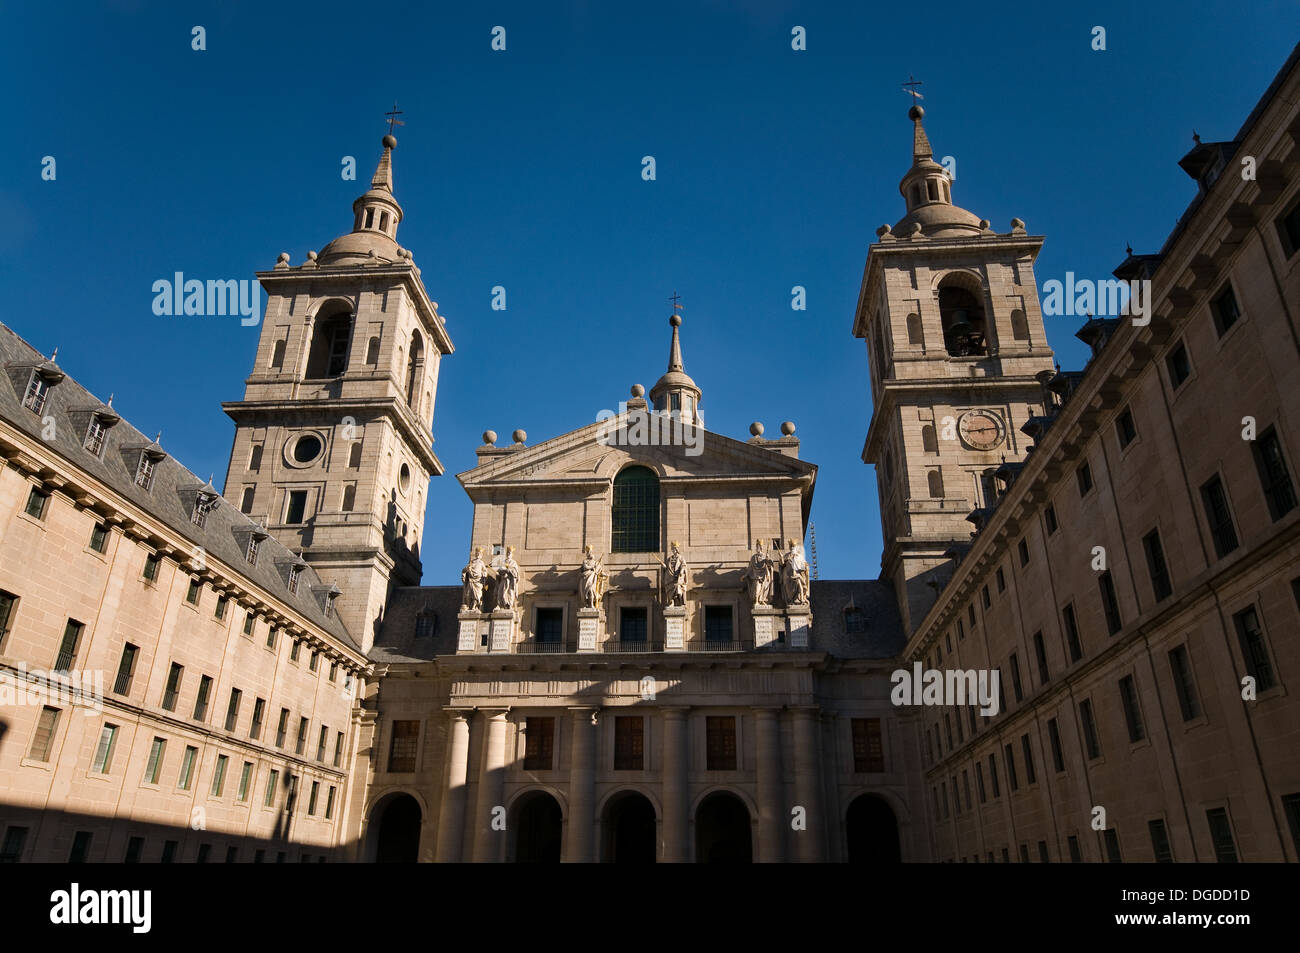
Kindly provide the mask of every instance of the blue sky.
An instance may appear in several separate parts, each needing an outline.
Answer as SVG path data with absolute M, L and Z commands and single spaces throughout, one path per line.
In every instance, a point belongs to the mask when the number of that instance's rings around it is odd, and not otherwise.
M 7 144 L 0 157 L 0 252 L 6 281 L 0 319 L 45 352 L 60 346 L 60 366 L 124 413 L 198 474 L 224 476 L 233 426 L 218 404 L 241 396 L 258 333 L 229 317 L 155 317 L 151 284 L 178 271 L 200 278 L 250 278 L 287 250 L 295 263 L 351 227 L 351 204 L 378 160 L 384 113 L 396 99 L 405 113 L 394 160 L 396 192 L 406 212 L 399 240 L 412 251 L 458 349 L 443 365 L 433 435 L 448 474 L 432 481 L 423 550 L 426 582 L 453 582 L 468 550 L 471 506 L 453 475 L 473 466 L 481 431 L 527 429 L 530 444 L 583 425 L 665 370 L 669 293 L 683 295 L 685 367 L 701 386 L 709 429 L 744 439 L 751 421 L 796 421 L 804 458 L 821 466 L 813 510 L 822 578 L 876 577 L 881 553 L 874 475 L 858 458 L 871 414 L 865 346 L 849 333 L 865 257 L 877 226 L 903 216 L 897 185 L 911 158 L 905 79 L 920 78 L 935 153 L 957 158 L 954 200 L 1005 231 L 1013 215 L 1046 238 L 1037 276 L 1109 276 L 1129 241 L 1138 252 L 1158 250 L 1195 190 L 1176 164 L 1197 130 L 1206 141 L 1232 138 L 1300 36 L 1296 3 L 891 4 L 741 3 L 392 4 L 113 3 L 8 6 L 0 13 Z M 1083 364 L 1074 318 L 1052 318 L 1047 332 L 1064 366 Z M 807 311 L 790 310 L 791 286 L 807 288 Z M 489 49 L 493 26 L 506 27 L 507 52 Z M 357 157 L 358 182 L 339 177 L 345 155 Z M 507 288 L 507 311 L 490 310 L 494 285 Z M 207 51 L 191 50 L 192 26 L 206 27 Z M 41 158 L 56 157 L 57 180 L 41 181 Z M 807 28 L 807 51 L 791 50 L 793 26 Z M 643 155 L 656 157 L 657 180 L 641 180 Z M 1093 26 L 1106 27 L 1107 50 L 1091 50 Z

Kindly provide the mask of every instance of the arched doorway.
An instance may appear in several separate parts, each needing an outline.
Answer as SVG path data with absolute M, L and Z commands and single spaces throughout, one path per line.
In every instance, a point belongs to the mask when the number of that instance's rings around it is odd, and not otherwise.
M 409 794 L 396 794 L 385 801 L 372 815 L 372 825 L 377 826 L 375 863 L 413 863 L 417 861 L 421 831 L 422 812 L 418 802 Z
M 657 859 L 658 834 L 656 812 L 650 801 L 639 792 L 629 791 L 614 796 L 606 805 L 602 818 L 602 862 L 623 863 L 655 863 Z
M 695 830 L 696 862 L 752 863 L 752 826 L 748 809 L 738 797 L 726 792 L 716 792 L 705 798 L 696 811 Z
M 545 792 L 537 791 L 526 795 L 515 805 L 513 822 L 510 826 L 514 832 L 514 848 L 512 860 L 518 863 L 559 863 L 561 855 L 562 831 L 562 811 L 555 799 Z
M 894 812 L 887 802 L 878 796 L 870 794 L 862 794 L 851 803 L 846 816 L 846 834 L 849 863 L 862 863 L 887 864 L 901 862 L 901 853 L 897 820 Z

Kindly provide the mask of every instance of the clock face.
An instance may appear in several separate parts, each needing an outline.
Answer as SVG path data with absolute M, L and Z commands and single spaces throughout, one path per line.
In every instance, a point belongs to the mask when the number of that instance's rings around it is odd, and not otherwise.
M 1005 436 L 1005 428 L 1000 417 L 992 411 L 970 411 L 963 415 L 959 424 L 959 432 L 964 443 L 970 448 L 981 451 L 989 451 L 1001 444 Z

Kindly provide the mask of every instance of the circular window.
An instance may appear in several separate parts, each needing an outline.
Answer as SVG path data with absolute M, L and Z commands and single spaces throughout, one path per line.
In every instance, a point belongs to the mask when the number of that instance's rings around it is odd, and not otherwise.
M 399 471 L 399 485 L 403 494 L 407 493 L 409 489 L 411 478 L 410 468 L 405 464 L 402 464 Z
M 319 457 L 323 449 L 323 444 L 320 438 L 313 434 L 304 434 L 298 438 L 292 449 L 292 454 L 294 461 L 300 464 L 308 464 Z

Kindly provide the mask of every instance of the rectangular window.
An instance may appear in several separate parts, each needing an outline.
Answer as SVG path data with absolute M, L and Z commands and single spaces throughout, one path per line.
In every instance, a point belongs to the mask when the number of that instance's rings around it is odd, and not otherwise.
M 299 563 L 289 566 L 287 581 L 288 592 L 296 594 L 299 588 L 299 583 L 302 567 Z
M 319 669 L 319 664 L 320 654 L 318 650 L 313 650 L 310 656 L 309 663 L 309 670 L 316 673 Z
M 123 648 L 113 690 L 115 694 L 124 695 L 129 694 L 133 678 L 136 660 L 139 651 L 139 647 L 130 643 L 126 643 Z
M 158 784 L 165 752 L 166 740 L 160 737 L 155 737 L 152 742 L 144 777 L 145 782 L 151 784 Z
M 221 797 L 223 792 L 225 776 L 228 764 L 228 756 L 224 755 L 219 755 L 216 762 L 210 794 L 213 797 Z
M 1006 588 L 1004 571 L 1002 567 L 998 567 L 995 574 L 996 578 L 997 589 L 999 593 L 1004 593 Z
M 213 680 L 210 676 L 204 675 L 201 677 L 193 715 L 194 720 L 205 721 L 208 708 L 209 697 L 211 690 Z
M 965 806 L 968 811 L 972 809 L 972 805 L 971 788 L 969 780 L 969 774 L 968 770 L 963 769 L 962 774 L 963 789 L 965 798 Z
M 1036 783 L 1036 776 L 1035 765 L 1030 740 L 1027 734 L 1022 734 L 1022 752 L 1025 764 L 1026 783 L 1031 785 Z
M 1160 601 L 1172 594 L 1172 585 L 1169 574 L 1158 529 L 1152 531 L 1143 537 L 1143 546 L 1146 558 L 1154 596 L 1156 601 Z
M 989 773 L 992 792 L 992 796 L 996 799 L 1000 797 L 1000 787 L 995 757 L 995 753 L 991 752 L 988 756 Z
M 1084 738 L 1086 754 L 1090 761 L 1100 757 L 1100 749 L 1092 707 L 1090 699 L 1084 699 L 1079 702 L 1079 710 Z
M 265 699 L 259 697 L 255 699 L 255 704 L 249 734 L 250 739 L 256 740 L 260 738 L 263 725 L 266 703 Z
M 278 629 L 272 625 L 268 625 L 268 634 L 266 643 L 266 647 L 273 650 L 276 648 L 278 637 Z
M 163 849 L 160 859 L 160 863 L 173 863 L 179 846 L 179 842 L 175 840 L 166 840 Z
M 536 624 L 535 641 L 540 644 L 559 645 L 563 640 L 563 624 L 564 616 L 563 609 L 558 607 L 539 607 L 536 611 Z
M 705 606 L 705 643 L 729 644 L 732 640 L 732 611 L 730 606 Z
M 44 408 L 50 385 L 38 370 L 33 370 L 29 376 L 28 385 L 24 393 L 23 406 L 32 410 L 35 414 L 40 415 Z
M 1238 858 L 1230 823 L 1226 809 L 1222 808 L 1213 808 L 1206 811 L 1207 818 L 1217 863 L 1238 863 Z
M 225 595 L 220 595 L 217 600 L 214 612 L 214 617 L 218 620 L 223 620 L 225 616 L 227 607 L 229 602 L 229 597 Z
M 962 809 L 961 807 L 960 794 L 955 774 L 950 780 L 952 794 L 953 808 L 954 814 L 960 815 Z
M 1195 687 L 1189 654 L 1186 643 L 1171 649 L 1168 654 L 1171 673 L 1174 682 L 1183 721 L 1188 722 L 1200 717 L 1201 711 Z
M 277 747 L 283 748 L 285 743 L 287 731 L 287 727 L 290 711 L 286 708 L 282 708 L 280 714 L 277 727 L 276 739 L 275 743 Z
M 1065 766 L 1062 747 L 1057 719 L 1051 718 L 1047 723 L 1054 770 L 1058 773 L 1065 772 Z
M 1282 797 L 1282 803 L 1296 854 L 1300 857 L 1300 793 L 1292 793 Z
M 964 641 L 965 633 L 963 622 L 959 617 L 956 621 L 956 629 L 959 642 Z
M 706 764 L 708 770 L 736 770 L 736 719 L 731 716 L 706 716 Z
M 1235 550 L 1239 545 L 1232 519 L 1225 488 L 1220 478 L 1217 475 L 1201 487 L 1201 495 L 1208 523 L 1214 543 L 1217 556 L 1221 559 Z
M 135 485 L 148 491 L 152 486 L 155 470 L 155 462 L 147 452 L 142 451 L 139 458 L 135 478 Z
M 1153 819 L 1148 822 L 1148 827 L 1151 839 L 1154 859 L 1156 863 L 1172 863 L 1174 859 L 1171 846 L 1163 819 Z
M 1071 662 L 1078 662 L 1082 657 L 1082 650 L 1075 612 L 1072 603 L 1062 608 L 1062 615 L 1068 649 L 1070 656 Z
M 388 766 L 388 772 L 393 773 L 409 773 L 416 771 L 417 744 L 421 722 L 415 720 L 393 721 Z M 305 724 L 301 730 L 305 731 Z
M 243 634 L 246 636 L 252 636 L 254 632 L 256 623 L 256 617 L 254 613 L 250 612 L 246 614 L 246 615 L 243 627 Z
M 1013 748 L 1009 743 L 1004 746 L 1004 759 L 1009 787 L 1012 792 L 1018 790 L 1018 781 Z
M 36 727 L 28 753 L 28 760 L 44 763 L 49 762 L 61 709 L 50 706 L 43 706 L 37 721 Z
M 1038 843 L 1038 854 L 1040 863 L 1049 863 L 1050 861 L 1048 849 L 1046 841 L 1040 840 Z
M 1019 846 L 1019 852 L 1020 862 L 1026 864 L 1030 863 L 1030 858 L 1027 844 L 1021 843 Z
M 1029 550 L 1026 539 L 1023 538 L 1018 541 L 1018 553 L 1021 567 L 1027 566 L 1030 560 Z
M 1082 862 L 1082 858 L 1079 841 L 1077 835 L 1068 835 L 1067 842 L 1070 860 L 1073 864 Z
M 264 806 L 270 807 L 274 804 L 279 775 L 279 771 L 272 769 L 269 774 L 264 796 Z
M 305 519 L 305 512 L 308 493 L 304 490 L 289 491 L 285 522 L 290 525 L 303 523 Z
M 172 662 L 170 666 L 161 705 L 165 711 L 174 711 L 177 702 L 184 669 L 179 663 Z
M 328 738 L 328 729 L 326 725 L 321 725 L 319 733 L 318 744 L 316 755 L 317 762 L 323 762 L 325 758 Z
M 1279 234 L 1285 253 L 1288 258 L 1300 251 L 1300 202 L 1296 202 L 1290 210 L 1277 220 L 1277 226 Z
M 1131 409 L 1127 408 L 1116 417 L 1115 425 L 1119 446 L 1125 449 L 1136 437 L 1136 431 Z
M 332 819 L 333 815 L 336 793 L 336 786 L 330 785 L 327 791 L 327 798 L 325 810 L 325 819 Z
M 142 573 L 142 578 L 147 582 L 151 583 L 156 581 L 161 561 L 161 558 L 155 553 L 147 553 L 145 557 Z
M 298 724 L 295 742 L 295 754 L 302 755 L 304 751 L 309 724 L 309 720 L 307 716 L 301 716 Z
M 202 588 L 202 584 L 199 580 L 191 578 L 189 582 L 186 597 L 186 602 L 192 605 L 197 605 Z
M 309 801 L 307 813 L 310 816 L 315 816 L 319 793 L 319 781 L 313 780 L 311 786 L 309 796 Z
M 991 605 L 991 600 L 988 586 L 986 584 L 982 587 L 981 594 L 982 604 L 984 609 L 989 609 Z
M 644 718 L 640 716 L 617 716 L 614 723 L 615 735 L 614 770 L 644 770 Z
M 1117 833 L 1114 828 L 1108 828 L 1103 831 L 1104 839 L 1108 862 L 1113 863 L 1122 863 L 1122 858 Z
M 229 699 L 228 708 L 225 720 L 225 730 L 229 732 L 234 732 L 236 728 L 239 707 L 242 696 L 242 692 L 238 689 L 232 688 Z
M 0 645 L 3 645 L 5 639 L 9 633 L 15 618 L 18 601 L 18 597 L 10 592 L 0 590 Z
M 860 773 L 881 773 L 885 771 L 882 729 L 880 718 L 853 718 L 851 723 L 854 763 L 854 771 Z
M 1032 639 L 1039 676 L 1041 684 L 1046 685 L 1050 679 L 1048 664 L 1042 631 L 1035 633 Z
M 32 487 L 29 493 L 25 508 L 25 513 L 32 518 L 39 520 L 44 520 L 46 509 L 50 494 L 36 487 Z
M 983 766 L 981 762 L 975 762 L 977 796 L 981 805 L 987 803 L 987 794 L 984 781 Z
M 110 772 L 117 731 L 117 726 L 105 723 L 102 727 L 92 765 L 92 769 L 95 773 L 106 774 Z
M 1296 507 L 1297 500 L 1295 490 L 1276 430 L 1270 427 L 1253 443 L 1253 452 L 1271 518 L 1276 522 Z
M 341 763 L 342 754 L 344 739 L 344 732 L 338 731 L 335 737 L 335 745 L 333 759 L 333 767 L 339 767 Z
M 1228 284 L 1212 302 L 1212 310 L 1215 327 L 1220 337 L 1225 333 L 1240 319 L 1240 312 L 1232 285 Z
M 77 658 L 77 648 L 81 643 L 81 634 L 87 627 L 74 619 L 69 619 L 68 624 L 64 625 L 64 641 L 60 642 L 59 649 L 59 656 L 55 660 L 55 672 L 65 672 L 72 668 L 73 659 Z
M 623 607 L 620 611 L 620 621 L 619 638 L 621 642 L 636 643 L 646 643 L 648 636 L 648 630 L 647 611 L 646 607 Z
M 1015 699 L 1018 703 L 1022 701 L 1023 697 L 1023 691 L 1017 653 L 1012 653 L 1009 659 L 1009 666 L 1011 670 L 1013 691 Z
M 1254 607 L 1250 607 L 1237 613 L 1233 617 L 1245 666 L 1246 673 L 1254 678 L 1257 693 L 1273 688 L 1276 683 L 1267 647 L 1257 613 Z
M 328 678 L 330 682 L 336 682 L 339 666 L 337 661 L 332 661 L 329 670 Z
M 967 612 L 968 620 L 972 630 L 973 631 L 976 625 L 976 617 L 973 603 L 968 605 Z
M 74 836 L 72 848 L 67 863 L 86 863 L 93 835 L 90 831 L 77 831 Z
M 1108 631 L 1112 636 L 1122 630 L 1122 620 L 1111 573 L 1108 569 L 1099 576 L 1099 589 Z
M 296 662 L 299 660 L 302 642 L 300 640 L 294 639 L 291 647 L 290 658 L 290 662 Z
M 140 863 L 144 845 L 144 838 L 139 836 L 133 836 L 129 838 L 123 861 L 125 863 Z
M 1189 378 L 1191 371 L 1189 358 L 1185 343 L 1181 341 L 1171 349 L 1166 358 L 1166 365 L 1172 387 L 1175 391 Z
M 247 546 L 246 555 L 246 561 L 249 565 L 256 566 L 257 562 L 260 542 L 259 536 L 256 533 L 250 536 Z
M 238 848 L 234 845 L 228 845 L 225 858 L 225 863 L 234 863 L 237 861 L 238 853 Z
M 942 799 L 942 816 L 944 819 L 948 819 L 949 812 L 947 796 L 947 787 L 940 783 L 939 788 Z
M 184 753 L 182 764 L 178 780 L 178 788 L 182 790 L 189 790 L 192 780 L 194 767 L 198 752 L 197 748 L 193 746 L 187 746 Z
M 254 766 L 253 762 L 243 762 L 240 779 L 237 790 L 237 801 L 241 802 L 245 802 L 247 798 Z
M 1141 741 L 1145 738 L 1145 732 L 1135 686 L 1134 678 L 1130 675 L 1123 678 L 1119 681 L 1120 694 L 1130 741 L 1134 743 Z
M 525 751 L 524 766 L 525 770 L 540 771 L 548 771 L 552 769 L 554 750 L 554 737 L 555 719 L 551 717 L 527 717 L 525 725 Z
M 1089 464 L 1085 463 L 1077 467 L 1076 474 L 1080 495 L 1084 496 L 1091 490 L 1093 483 Z
M 89 544 L 90 548 L 95 552 L 103 554 L 106 550 L 109 537 L 109 531 L 107 526 L 102 523 L 96 523 L 92 528 L 92 532 Z
M 1056 514 L 1053 505 L 1049 504 L 1044 511 L 1044 516 L 1048 534 L 1050 535 L 1056 532 L 1058 525 Z

